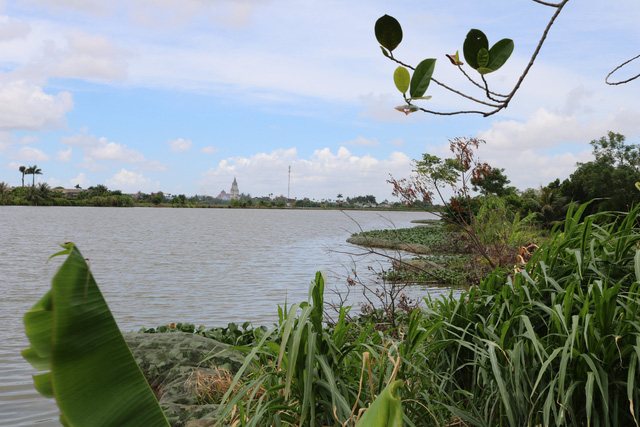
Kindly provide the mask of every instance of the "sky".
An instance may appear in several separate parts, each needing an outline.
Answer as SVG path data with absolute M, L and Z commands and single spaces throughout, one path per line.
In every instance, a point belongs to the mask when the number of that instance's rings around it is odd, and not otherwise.
M 474 96 L 481 96 L 444 57 L 460 49 L 468 31 L 475 27 L 485 32 L 491 45 L 502 38 L 513 38 L 516 50 L 505 66 L 486 77 L 493 91 L 508 93 L 529 60 L 553 10 L 530 0 L 445 0 L 390 2 L 385 1 L 167 0 L 0 0 L 0 181 L 20 186 L 19 165 L 37 165 L 43 172 L 36 181 L 69 188 L 103 184 L 114 190 L 214 195 L 229 190 L 235 176 L 241 192 L 255 196 L 278 195 L 319 200 L 373 194 L 379 201 L 392 198 L 388 177 L 408 177 L 414 160 L 426 153 L 447 157 L 449 138 L 475 136 L 486 141 L 478 153 L 481 160 L 504 170 L 514 186 L 524 190 L 567 178 L 579 163 L 592 159 L 590 142 L 612 131 L 624 134 L 629 143 L 640 144 L 640 80 L 618 86 L 606 86 L 604 78 L 615 66 L 638 54 L 640 4 L 635 0 L 570 0 L 556 21 L 530 73 L 506 110 L 487 118 L 479 115 L 435 116 L 419 112 L 407 116 L 393 108 L 404 103 L 392 80 L 397 65 L 383 56 L 373 30 L 376 19 L 387 13 L 403 25 L 404 40 L 393 54 L 402 61 L 414 65 L 426 58 L 437 58 L 434 78 Z M 467 109 L 469 102 L 432 84 L 420 106 L 441 111 Z M 640 59 L 613 75 L 621 80 L 640 72 Z

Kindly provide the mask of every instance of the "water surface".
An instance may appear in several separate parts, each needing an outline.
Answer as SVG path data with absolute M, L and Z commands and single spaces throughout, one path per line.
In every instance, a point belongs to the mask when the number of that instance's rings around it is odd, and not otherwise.
M 59 244 L 72 240 L 89 261 L 93 274 L 121 329 L 130 330 L 184 321 L 207 326 L 225 326 L 229 322 L 251 321 L 256 325 L 270 325 L 277 320 L 277 304 L 307 300 L 308 286 L 318 269 L 329 272 L 329 288 L 346 289 L 345 278 L 354 266 L 360 272 L 366 272 L 368 266 L 389 268 L 383 258 L 349 256 L 363 250 L 344 242 L 352 233 L 362 230 L 412 226 L 411 220 L 429 217 L 423 213 L 398 212 L 290 210 L 46 207 L 0 207 L 0 348 L 0 425 L 58 425 L 55 401 L 40 397 L 33 387 L 31 375 L 36 372 L 20 355 L 20 351 L 28 346 L 21 317 L 50 287 L 51 279 L 63 259 L 59 257 L 47 262 L 48 257 L 59 250 Z M 449 292 L 439 288 L 413 287 L 411 293 L 416 296 Z

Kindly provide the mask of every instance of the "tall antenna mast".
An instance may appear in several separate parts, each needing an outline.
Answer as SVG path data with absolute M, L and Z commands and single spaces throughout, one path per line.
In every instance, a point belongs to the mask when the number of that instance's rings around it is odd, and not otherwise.
M 291 171 L 291 167 L 289 164 L 288 173 L 288 185 L 287 204 L 290 197 L 290 185 Z

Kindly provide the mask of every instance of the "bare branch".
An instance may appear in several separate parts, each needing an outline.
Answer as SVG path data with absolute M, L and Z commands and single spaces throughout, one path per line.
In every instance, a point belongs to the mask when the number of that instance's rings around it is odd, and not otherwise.
M 627 83 L 636 79 L 640 76 L 640 74 L 635 75 L 635 76 L 623 81 L 615 82 L 609 82 L 608 80 L 611 75 L 629 63 L 639 58 L 640 58 L 640 54 L 615 67 L 605 78 L 605 83 L 609 85 L 618 85 Z
M 540 4 L 547 6 L 554 7 L 560 7 L 563 3 L 567 3 L 565 2 L 557 3 L 551 3 L 540 0 L 531 0 L 533 1 Z

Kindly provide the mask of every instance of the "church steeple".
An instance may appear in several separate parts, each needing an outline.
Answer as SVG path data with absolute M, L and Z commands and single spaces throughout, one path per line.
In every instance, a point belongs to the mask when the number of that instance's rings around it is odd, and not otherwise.
M 235 176 L 231 187 L 230 194 L 232 200 L 236 200 L 239 199 L 239 191 L 237 182 Z

